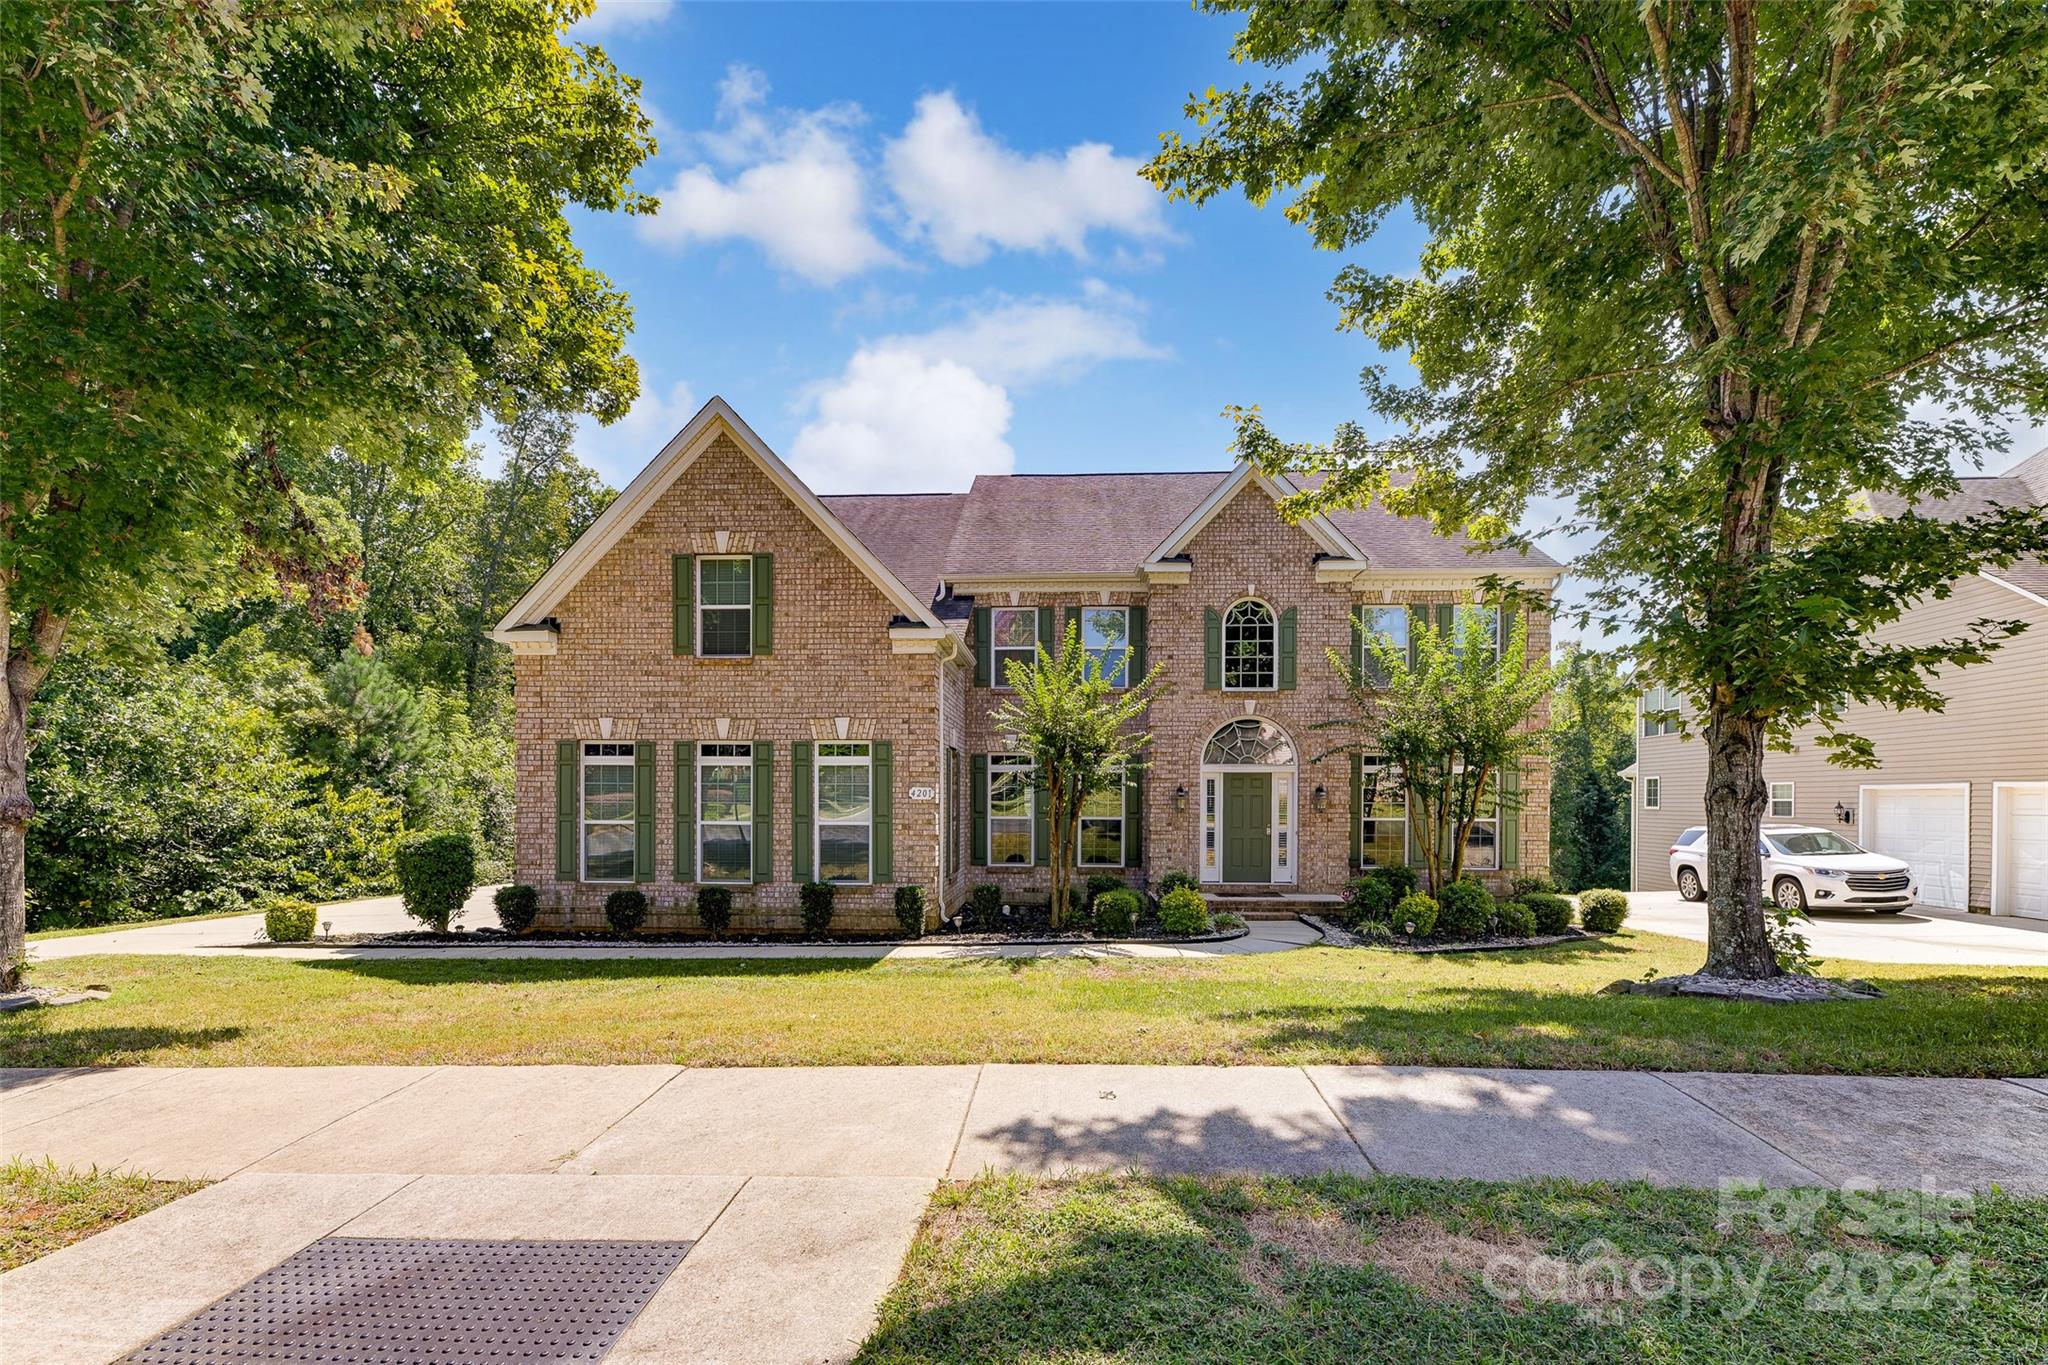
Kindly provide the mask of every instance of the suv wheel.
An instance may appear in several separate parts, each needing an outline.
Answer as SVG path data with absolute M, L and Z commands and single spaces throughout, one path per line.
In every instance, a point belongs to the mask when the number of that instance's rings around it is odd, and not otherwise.
M 1697 870 L 1689 866 L 1680 868 L 1677 878 L 1677 886 L 1682 899 L 1689 902 L 1696 902 L 1704 899 L 1704 893 Z
M 1807 910 L 1806 900 L 1802 884 L 1796 878 L 1787 876 L 1779 878 L 1772 886 L 1772 898 L 1780 908 L 1802 914 Z

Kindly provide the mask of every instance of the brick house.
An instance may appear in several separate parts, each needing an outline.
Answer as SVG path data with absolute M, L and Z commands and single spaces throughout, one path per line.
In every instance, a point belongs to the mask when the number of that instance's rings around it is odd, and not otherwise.
M 1007 664 L 1080 623 L 1086 646 L 1136 676 L 1163 663 L 1166 688 L 1149 710 L 1150 766 L 1088 802 L 1079 830 L 1081 871 L 1113 870 L 1139 886 L 1180 867 L 1220 891 L 1335 894 L 1355 867 L 1413 856 L 1399 797 L 1369 764 L 1329 755 L 1312 725 L 1339 712 L 1343 690 L 1326 652 L 1356 652 L 1353 619 L 1404 638 L 1415 615 L 1449 625 L 1484 573 L 1499 572 L 1547 594 L 1562 571 L 1540 555 L 1481 553 L 1375 508 L 1285 524 L 1274 504 L 1294 488 L 1244 465 L 1216 472 L 976 477 L 969 493 L 815 496 L 720 398 L 711 399 L 491 632 L 515 654 L 518 879 L 538 887 L 552 923 L 597 926 L 604 897 L 619 885 L 641 884 L 653 905 L 649 928 L 693 929 L 697 885 L 733 885 L 736 930 L 794 930 L 799 883 L 838 882 L 834 927 L 853 932 L 891 928 L 893 887 L 922 884 L 948 913 L 986 880 L 1020 901 L 1046 896 L 1047 833 L 1030 766 L 991 722 Z M 1470 862 L 1493 881 L 1548 865 L 1548 763 L 1535 758 L 1511 779 L 1520 796 L 1476 830 Z M 1529 652 L 1548 656 L 1548 614 L 1529 620 Z

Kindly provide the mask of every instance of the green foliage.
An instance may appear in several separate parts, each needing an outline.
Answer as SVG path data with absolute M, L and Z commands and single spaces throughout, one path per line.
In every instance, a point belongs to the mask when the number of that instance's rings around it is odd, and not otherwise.
M 1346 923 L 1354 926 L 1367 921 L 1390 922 L 1399 893 L 1391 879 L 1368 875 L 1350 879 L 1346 884 L 1344 911 Z
M 813 881 L 804 883 L 798 889 L 799 908 L 805 935 L 815 938 L 821 937 L 828 931 L 834 912 L 835 887 L 832 883 Z
M 1416 891 L 1406 895 L 1395 905 L 1392 927 L 1395 931 L 1416 938 L 1426 938 L 1434 932 L 1439 918 L 1438 902 L 1423 892 Z
M 1573 892 L 1593 887 L 1626 887 L 1629 874 L 1628 814 L 1631 789 L 1619 773 L 1636 759 L 1634 680 L 1619 669 L 1619 655 L 1570 647 L 1565 650 L 1559 686 L 1553 701 L 1550 861 L 1563 889 Z
M 733 896 L 730 887 L 714 885 L 705 885 L 698 888 L 695 899 L 695 907 L 700 920 L 706 931 L 714 937 L 724 934 L 730 928 L 733 905 Z
M 905 935 L 913 938 L 922 937 L 926 915 L 927 899 L 924 887 L 910 884 L 898 886 L 894 891 L 893 904 L 896 917 Z
M 379 658 L 352 650 L 344 650 L 322 679 L 326 705 L 302 722 L 308 732 L 308 754 L 323 766 L 341 789 L 370 788 L 402 799 L 413 786 L 430 740 L 417 697 Z
M 1491 931 L 1500 938 L 1525 938 L 1534 937 L 1538 930 L 1537 920 L 1532 907 L 1520 901 L 1507 901 L 1495 906 Z
M 1351 925 L 1349 931 L 1360 946 L 1377 947 L 1388 946 L 1396 942 L 1394 930 L 1389 923 L 1367 919 Z
M 1017 747 L 1034 759 L 1050 836 L 1050 888 L 1056 928 L 1073 902 L 1068 893 L 1077 843 L 1076 828 L 1082 801 L 1088 794 L 1121 787 L 1129 771 L 1142 767 L 1152 735 L 1140 725 L 1163 677 L 1163 662 L 1141 679 L 1104 676 L 1101 660 L 1081 647 L 1079 622 L 1071 622 L 1056 656 L 1041 642 L 1031 665 L 1012 659 L 1007 666 L 1008 693 L 990 718 L 997 730 L 1017 735 Z
M 967 921 L 965 927 L 978 931 L 992 931 L 1000 926 L 1003 891 L 999 883 L 979 883 L 972 888 L 963 918 Z
M 1443 937 L 1454 940 L 1469 940 L 1484 937 L 1489 930 L 1495 910 L 1494 899 L 1480 882 L 1471 878 L 1461 878 L 1442 887 L 1436 897 L 1440 909 L 1435 928 Z
M 1187 887 L 1176 887 L 1161 898 L 1158 909 L 1158 917 L 1162 928 L 1168 935 L 1187 935 L 1207 933 L 1211 927 L 1208 905 L 1199 892 Z
M 607 895 L 604 907 L 606 921 L 614 933 L 623 936 L 631 936 L 639 933 L 645 924 L 649 908 L 649 902 L 645 892 L 636 887 L 618 888 Z
M 394 859 L 394 872 L 407 912 L 439 932 L 446 932 L 453 916 L 460 910 L 475 885 L 475 851 L 469 836 L 458 832 L 415 832 L 399 840 Z
M 318 908 L 314 903 L 300 898 L 277 896 L 269 898 L 264 907 L 264 921 L 265 935 L 270 941 L 279 943 L 308 941 L 312 938 L 317 924 Z
M 1169 869 L 1160 876 L 1156 886 L 1155 894 L 1161 897 L 1179 889 L 1199 890 L 1199 881 L 1193 873 L 1183 869 Z
M 1624 893 L 1611 889 L 1593 889 L 1581 893 L 1578 899 L 1579 917 L 1584 929 L 1597 934 L 1611 934 L 1620 929 L 1628 914 L 1628 902 Z
M 500 886 L 494 894 L 493 903 L 502 928 L 509 934 L 524 934 L 532 927 L 538 915 L 539 897 L 536 888 L 522 884 Z
M 1805 975 L 1815 975 L 1824 960 L 1813 956 L 1810 942 L 1799 927 L 1813 924 L 1810 916 L 1767 899 L 1763 904 L 1767 920 L 1767 932 L 1772 950 L 1778 966 L 1784 972 Z
M 1525 900 L 1532 895 L 1557 895 L 1559 888 L 1549 875 L 1542 873 L 1531 873 L 1513 876 L 1510 880 L 1510 894 L 1513 899 Z
M 1105 891 L 1096 897 L 1092 906 L 1095 932 L 1102 935 L 1120 937 L 1129 935 L 1135 927 L 1141 911 L 1141 903 L 1137 893 L 1126 887 Z
M 1529 893 L 1521 898 L 1532 913 L 1537 931 L 1546 935 L 1562 934 L 1570 930 L 1573 914 L 1571 901 L 1562 895 L 1537 893 Z
M 1086 880 L 1086 901 L 1091 904 L 1106 892 L 1125 888 L 1126 884 L 1123 878 L 1115 874 L 1103 873 L 1096 873 L 1088 876 Z
M 1419 885 L 1419 873 L 1415 868 L 1406 864 L 1391 864 L 1372 868 L 1366 875 L 1386 883 L 1394 890 L 1397 899 L 1415 891 Z

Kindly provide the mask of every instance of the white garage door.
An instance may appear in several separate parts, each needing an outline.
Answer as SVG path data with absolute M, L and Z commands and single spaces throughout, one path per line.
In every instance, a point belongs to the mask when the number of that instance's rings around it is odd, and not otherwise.
M 1909 862 L 1919 883 L 1919 901 L 1932 906 L 1961 909 L 1968 906 L 1968 862 L 1967 851 L 1968 799 L 1967 790 L 1939 788 L 1890 788 L 1866 787 L 1867 810 L 1863 832 L 1869 849 Z
M 2048 783 L 1999 787 L 1995 793 L 1997 845 L 1992 906 L 1994 912 L 2048 918 Z

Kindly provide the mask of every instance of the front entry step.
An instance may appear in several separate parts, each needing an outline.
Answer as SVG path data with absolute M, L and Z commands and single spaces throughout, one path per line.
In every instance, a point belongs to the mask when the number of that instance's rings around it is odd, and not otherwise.
M 1302 913 L 1326 913 L 1342 905 L 1342 897 L 1325 893 L 1214 890 L 1201 892 L 1212 913 L 1231 912 L 1249 920 L 1292 920 Z

